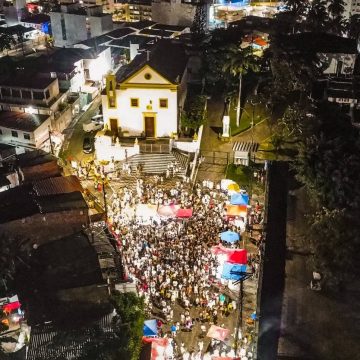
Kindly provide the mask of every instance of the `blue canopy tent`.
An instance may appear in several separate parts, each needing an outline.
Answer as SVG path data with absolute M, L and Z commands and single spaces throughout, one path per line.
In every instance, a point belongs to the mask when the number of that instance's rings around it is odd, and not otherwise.
M 235 193 L 231 196 L 230 203 L 233 205 L 248 205 L 249 203 L 249 195 L 247 194 L 239 193 Z
M 148 320 L 144 321 L 143 331 L 143 335 L 147 337 L 156 336 L 158 336 L 157 327 L 157 321 L 154 319 L 150 320 Z
M 243 275 L 237 274 L 239 273 L 246 273 L 246 265 L 233 264 L 231 263 L 225 262 L 223 265 L 223 270 L 221 276 L 221 278 L 228 280 L 239 280 L 243 277 L 245 277 L 245 274 Z
M 227 230 L 229 231 L 222 232 L 220 235 L 221 240 L 230 243 L 235 243 L 235 242 L 240 240 L 240 235 L 238 233 L 231 231 Z

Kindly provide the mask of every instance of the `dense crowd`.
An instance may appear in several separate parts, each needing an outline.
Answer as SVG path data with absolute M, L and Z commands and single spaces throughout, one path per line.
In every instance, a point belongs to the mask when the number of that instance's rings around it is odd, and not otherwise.
M 231 347 L 214 339 L 205 350 L 203 340 L 211 324 L 223 326 L 223 320 L 236 310 L 237 303 L 232 296 L 221 287 L 217 286 L 219 281 L 216 277 L 218 263 L 209 248 L 219 243 L 219 233 L 227 230 L 240 231 L 225 215 L 229 197 L 227 192 L 220 190 L 220 186 L 214 187 L 212 183 L 206 182 L 191 189 L 186 181 L 178 181 L 176 185 L 166 190 L 162 187 L 163 179 L 159 176 L 154 182 L 145 184 L 143 180 L 138 179 L 135 190 L 124 188 L 114 195 L 108 211 L 114 233 L 118 235 L 121 243 L 123 257 L 128 277 L 135 282 L 140 295 L 144 297 L 148 312 L 158 320 L 158 336 L 170 336 L 176 341 L 173 341 L 174 354 L 186 360 L 202 360 L 208 354 L 230 355 L 234 352 Z M 171 217 L 154 216 L 146 220 L 131 210 L 138 204 L 166 205 L 192 209 L 193 215 L 187 219 L 178 219 Z M 178 331 L 192 332 L 195 328 L 200 340 L 195 348 L 188 349 L 178 339 Z M 249 257 L 249 264 L 253 268 L 257 262 L 256 257 Z M 223 245 L 239 247 L 239 244 Z

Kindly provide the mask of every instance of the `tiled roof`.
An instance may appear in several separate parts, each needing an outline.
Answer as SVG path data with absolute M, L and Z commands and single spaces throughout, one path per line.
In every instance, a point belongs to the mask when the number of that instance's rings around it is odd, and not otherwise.
M 72 175 L 71 176 L 61 177 L 63 176 L 49 178 L 47 179 L 36 181 L 33 184 L 33 189 L 37 196 L 45 196 L 58 194 L 69 193 L 77 191 L 79 192 L 83 192 L 83 189 L 79 180 L 76 176 Z
M 0 127 L 2 127 L 10 129 L 26 131 L 31 132 L 35 130 L 44 122 L 49 118 L 49 115 L 27 114 L 29 113 L 10 111 L 0 111 Z
M 129 65 L 122 67 L 116 75 L 118 82 L 122 82 L 146 65 L 148 65 L 171 82 L 174 83 L 178 82 L 183 76 L 188 60 L 184 45 L 180 42 L 168 39 L 163 39 L 157 41 L 150 51 L 149 55 L 145 52 L 138 54 Z

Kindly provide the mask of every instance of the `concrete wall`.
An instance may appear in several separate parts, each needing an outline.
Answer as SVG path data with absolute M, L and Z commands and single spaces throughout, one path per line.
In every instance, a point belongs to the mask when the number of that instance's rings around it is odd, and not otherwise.
M 159 0 L 152 1 L 152 20 L 161 24 L 176 25 L 191 26 L 193 22 L 194 17 L 196 10 L 196 5 L 182 3 L 181 0 L 170 0 L 170 2 L 163 1 Z
M 11 221 L 6 223 L 0 224 L 0 233 L 7 233 L 22 240 L 25 246 L 31 246 L 35 243 L 39 245 L 67 236 L 82 230 L 82 225 L 88 224 L 87 208 L 83 210 L 70 210 L 62 212 L 43 214 L 37 214 L 23 219 Z
M 0 142 L 6 144 L 14 145 L 19 146 L 23 146 L 29 148 L 35 148 L 33 147 L 39 148 L 41 144 L 48 136 L 48 128 L 51 124 L 51 119 L 50 117 L 45 121 L 34 131 L 26 131 L 15 129 L 0 127 L 2 134 L 0 134 Z M 12 131 L 17 131 L 18 137 L 12 137 Z M 25 139 L 24 136 L 25 134 L 30 135 L 30 140 Z
M 73 44 L 87 39 L 86 20 L 86 15 L 79 15 L 64 13 L 55 12 L 51 12 L 50 15 L 51 19 L 52 31 L 54 39 L 54 45 L 58 47 L 65 47 Z M 63 38 L 63 29 L 61 25 L 61 19 L 63 15 L 65 26 L 65 33 L 66 39 Z

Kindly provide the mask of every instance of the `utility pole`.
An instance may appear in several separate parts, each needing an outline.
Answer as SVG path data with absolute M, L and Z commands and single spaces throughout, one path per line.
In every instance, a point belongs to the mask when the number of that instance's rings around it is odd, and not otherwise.
M 48 126 L 48 130 L 50 145 L 51 154 L 54 155 L 54 151 L 51 135 L 51 130 L 50 126 Z
M 248 279 L 254 275 L 251 273 L 234 271 L 230 271 L 231 276 L 232 275 L 239 275 L 240 279 L 234 282 L 234 286 L 240 283 L 240 287 L 238 301 L 239 313 L 238 317 L 236 330 L 235 335 L 234 349 L 235 355 L 236 356 L 237 354 L 239 342 L 239 333 L 241 328 L 241 332 L 242 334 L 243 322 L 243 293 L 244 295 L 243 287 L 243 283 Z

